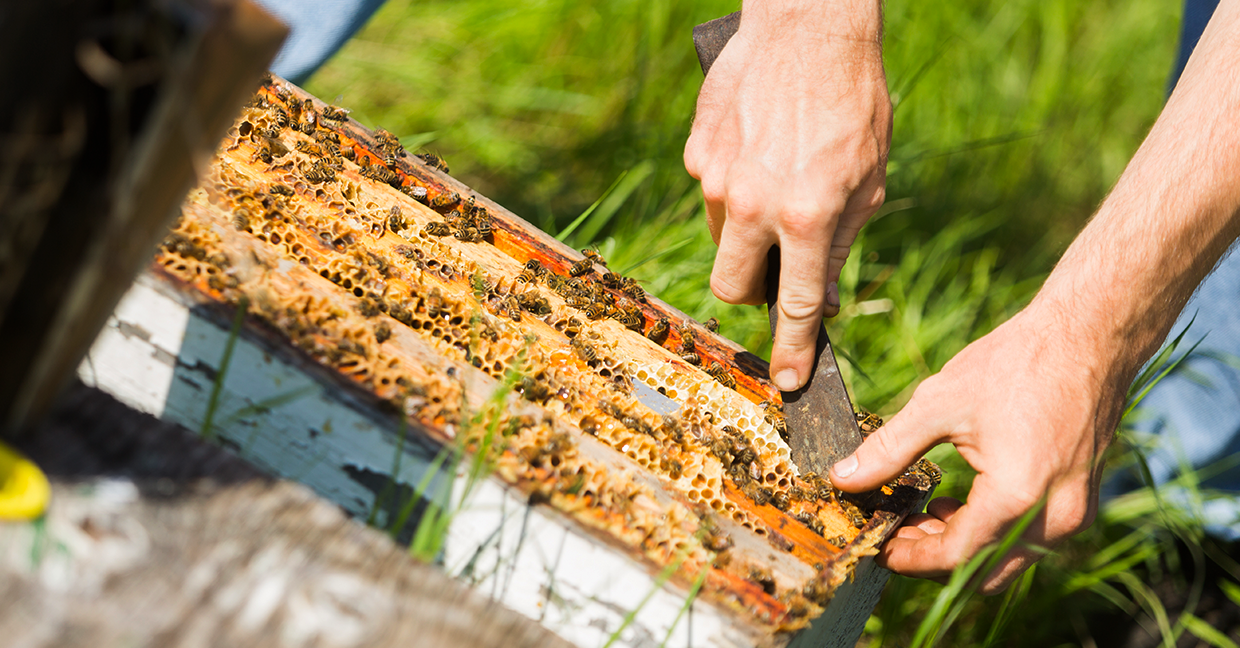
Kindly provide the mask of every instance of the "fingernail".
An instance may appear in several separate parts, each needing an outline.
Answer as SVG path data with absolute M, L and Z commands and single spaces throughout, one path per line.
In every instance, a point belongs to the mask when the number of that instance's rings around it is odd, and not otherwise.
M 855 454 L 840 461 L 833 466 L 833 470 L 837 476 L 844 478 L 848 477 L 856 471 L 859 466 L 859 462 Z
M 826 300 L 829 305 L 833 307 L 840 307 L 840 300 L 838 287 L 837 283 L 833 281 L 828 284 L 826 294 Z
M 794 391 L 801 386 L 796 369 L 788 368 L 778 372 L 775 377 L 775 381 L 780 390 L 786 392 Z

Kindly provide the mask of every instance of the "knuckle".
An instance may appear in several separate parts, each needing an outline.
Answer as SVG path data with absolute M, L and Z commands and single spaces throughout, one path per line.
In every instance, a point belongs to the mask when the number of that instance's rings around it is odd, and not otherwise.
M 731 277 L 727 276 L 722 272 L 716 271 L 712 273 L 710 280 L 710 286 L 713 294 L 721 300 L 727 303 L 736 304 L 743 303 L 748 296 L 748 292 L 732 281 Z
M 700 179 L 703 196 L 707 203 L 721 204 L 725 198 L 725 189 L 724 184 L 717 179 L 713 174 L 705 173 L 701 173 L 696 176 Z
M 780 316 L 788 321 L 798 323 L 811 323 L 822 317 L 823 298 L 819 295 L 811 295 L 800 292 L 787 291 L 780 294 L 779 299 Z
M 728 217 L 733 217 L 743 222 L 752 222 L 758 220 L 763 213 L 765 201 L 760 191 L 748 184 L 733 184 L 728 187 L 726 193 Z
M 826 229 L 826 224 L 830 217 L 826 210 L 816 209 L 804 206 L 792 206 L 784 209 L 780 216 L 780 227 L 783 232 L 793 237 L 805 239 L 815 237 Z

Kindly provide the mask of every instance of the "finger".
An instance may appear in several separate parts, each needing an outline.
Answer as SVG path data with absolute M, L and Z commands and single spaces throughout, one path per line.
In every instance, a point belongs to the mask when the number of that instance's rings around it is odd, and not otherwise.
M 824 315 L 829 318 L 838 315 L 841 305 L 838 286 L 839 279 L 859 230 L 841 223 L 834 233 L 831 243 L 828 264 L 826 298 L 824 309 Z
M 720 181 L 722 174 L 711 173 L 704 174 L 701 180 L 701 185 L 706 213 L 708 227 L 715 245 L 720 245 L 724 227 L 726 223 L 726 198 L 724 184 Z
M 942 533 L 928 534 L 923 538 L 888 544 L 884 560 L 889 569 L 908 576 L 931 578 L 949 574 L 987 545 L 1000 541 L 1007 530 L 1023 513 L 1019 506 L 1011 506 L 1010 501 L 1017 498 L 1004 491 L 1000 485 L 992 487 L 986 474 L 979 474 L 974 483 L 968 502 L 956 509 L 949 499 L 936 504 L 936 512 L 950 514 Z M 1015 575 L 997 572 L 1000 579 L 997 584 L 1009 582 Z M 1012 567 L 1027 567 L 1029 563 L 1019 563 Z
M 739 216 L 725 220 L 711 277 L 712 292 L 724 302 L 735 304 L 759 304 L 765 301 L 764 287 L 767 261 L 766 251 L 774 241 L 773 235 L 760 227 L 760 220 L 751 216 Z
M 935 399 L 918 396 L 925 393 L 920 388 L 900 413 L 864 440 L 860 447 L 851 455 L 834 465 L 829 473 L 829 478 L 835 487 L 848 492 L 860 492 L 877 488 L 901 473 L 933 446 L 945 440 L 945 425 L 938 419 L 937 404 L 922 405 Z
M 915 528 L 925 534 L 941 533 L 945 530 L 946 524 L 944 521 L 932 515 L 921 513 L 908 516 L 903 523 L 902 528 Z
M 931 500 L 926 507 L 926 513 L 944 522 L 949 522 L 952 517 L 963 507 L 964 503 L 955 498 L 949 497 L 941 497 Z
M 1043 556 L 1044 552 L 1017 546 L 1011 550 L 987 576 L 977 590 L 984 595 L 992 595 L 1001 593 Z
M 783 230 L 780 239 L 780 267 L 778 307 L 779 318 L 773 344 L 770 369 L 772 377 L 782 391 L 792 391 L 801 387 L 808 379 L 813 364 L 817 338 L 821 324 L 826 294 L 827 255 L 823 253 L 830 245 L 829 223 L 824 217 L 819 223 L 812 214 L 799 219 L 809 222 L 793 231 Z

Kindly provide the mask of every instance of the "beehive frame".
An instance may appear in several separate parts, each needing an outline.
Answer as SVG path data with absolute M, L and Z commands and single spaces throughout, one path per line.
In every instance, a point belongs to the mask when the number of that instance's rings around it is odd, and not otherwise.
M 462 510 L 450 532 L 444 558 L 515 607 L 583 646 L 626 627 L 629 632 L 668 633 L 673 645 L 784 645 L 795 640 L 852 645 L 884 577 L 866 557 L 934 487 L 934 468 L 923 462 L 862 508 L 811 475 L 798 475 L 780 435 L 776 392 L 760 360 L 452 179 L 437 166 L 405 153 L 388 133 L 371 131 L 275 77 L 260 90 L 222 144 L 207 176 L 185 201 L 183 215 L 149 272 L 131 292 L 81 370 L 83 377 L 140 407 L 195 427 L 208 417 L 202 397 L 178 411 L 163 384 L 190 383 L 218 409 L 218 355 L 192 350 L 235 347 L 225 386 L 237 376 L 262 376 L 223 391 L 238 403 L 226 425 L 210 428 L 281 475 L 299 476 L 358 515 L 371 508 L 383 474 L 410 485 L 430 470 L 440 447 L 456 444 L 486 456 L 496 476 L 477 484 L 458 477 L 455 491 L 475 490 L 475 505 Z M 704 580 L 690 621 L 678 619 L 687 591 L 700 574 Z M 148 373 L 168 367 L 181 375 L 153 381 L 128 361 L 140 347 Z M 239 336 L 229 334 L 229 305 L 241 304 L 249 317 Z M 329 436 L 334 445 L 312 466 L 305 449 Z M 477 422 L 495 393 L 503 400 L 491 427 Z M 627 597 L 609 622 L 593 623 L 601 608 Z M 859 577 L 849 605 L 827 605 L 845 598 L 841 585 Z M 316 390 L 313 396 L 281 409 L 283 396 Z M 153 312 L 178 313 L 163 325 L 151 321 Z M 348 441 L 330 431 L 347 419 Z M 413 458 L 399 469 L 390 462 L 403 453 Z M 859 618 L 830 621 L 852 609 Z M 638 606 L 649 590 L 656 603 Z M 547 614 L 558 595 L 560 612 Z

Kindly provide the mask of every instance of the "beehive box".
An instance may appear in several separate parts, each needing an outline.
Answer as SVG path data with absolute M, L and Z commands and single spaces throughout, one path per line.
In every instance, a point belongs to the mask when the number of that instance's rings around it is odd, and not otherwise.
M 862 506 L 840 495 L 823 478 L 796 470 L 781 434 L 813 433 L 785 428 L 765 363 L 609 270 L 603 259 L 573 251 L 450 177 L 441 159 L 408 155 L 386 131 L 372 132 L 282 80 L 272 78 L 255 96 L 228 134 L 151 267 L 130 291 L 80 369 L 81 377 L 137 407 L 217 437 L 271 472 L 305 482 L 349 511 L 409 538 L 405 517 L 430 509 L 450 517 L 441 558 L 447 570 L 581 646 L 617 640 L 632 645 L 853 645 L 886 577 L 869 558 L 905 515 L 922 504 L 937 481 L 936 468 L 923 461 Z

